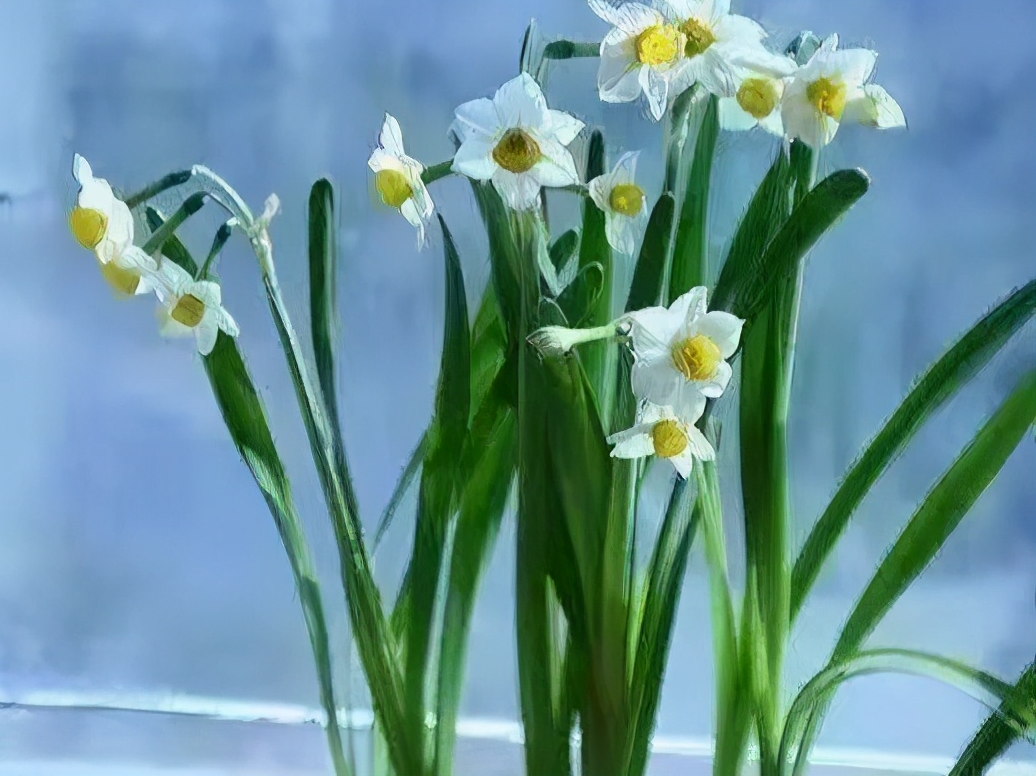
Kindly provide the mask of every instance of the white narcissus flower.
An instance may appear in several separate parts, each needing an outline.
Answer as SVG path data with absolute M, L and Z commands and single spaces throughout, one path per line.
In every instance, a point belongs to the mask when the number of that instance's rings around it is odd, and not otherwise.
M 620 458 L 637 458 L 655 455 L 670 461 L 680 476 L 686 479 L 692 471 L 694 460 L 715 460 L 715 450 L 701 431 L 690 421 L 676 415 L 672 408 L 646 403 L 639 413 L 636 424 L 629 429 L 609 436 L 607 441 L 614 446 L 610 456 Z
M 686 36 L 659 11 L 639 3 L 627 2 L 617 6 L 605 0 L 589 0 L 590 8 L 601 18 L 614 26 L 601 42 L 598 87 L 601 100 L 613 103 L 633 102 L 643 93 L 653 119 L 659 120 L 665 112 L 670 94 L 670 82 L 683 55 L 687 42 Z
M 102 275 L 118 294 L 128 296 L 147 292 L 155 289 L 153 277 L 158 268 L 157 262 L 134 244 L 134 222 L 128 206 L 116 196 L 106 180 L 94 177 L 89 162 L 76 153 L 73 160 L 73 174 L 80 187 L 75 204 L 69 216 L 69 224 L 72 234 L 81 245 L 94 253 L 100 265 Z
M 707 398 L 720 397 L 733 374 L 727 360 L 737 349 L 744 321 L 729 313 L 718 311 L 706 312 L 706 288 L 697 286 L 674 301 L 670 308 L 652 307 L 629 314 L 634 360 L 631 376 L 632 388 L 638 399 L 664 406 L 671 406 L 679 417 L 692 422 L 702 415 Z
M 397 208 L 406 220 L 417 229 L 419 247 L 425 244 L 425 228 L 433 213 L 434 204 L 422 179 L 424 165 L 406 154 L 398 121 L 386 112 L 379 138 L 379 147 L 373 151 L 368 161 L 368 165 L 375 175 L 375 185 L 383 202 L 391 207 Z
M 567 147 L 584 127 L 584 123 L 567 113 L 549 108 L 538 84 L 527 72 L 501 85 L 492 99 L 481 98 L 463 104 L 456 109 L 451 131 L 460 142 L 452 167 L 454 171 L 476 180 L 490 180 L 506 204 L 516 211 L 536 206 L 541 186 L 553 187 L 578 184 L 579 180 L 573 156 Z
M 786 88 L 782 105 L 782 116 L 786 134 L 793 139 L 799 139 L 815 149 L 831 143 L 842 121 L 852 121 L 883 129 L 906 126 L 905 118 L 899 104 L 881 87 L 866 83 L 873 71 L 877 56 L 876 52 L 865 49 L 838 50 L 838 35 L 830 35 L 806 64 L 802 66 Z
M 619 159 L 611 171 L 595 178 L 588 183 L 589 196 L 605 215 L 606 236 L 610 247 L 629 256 L 634 252 L 638 234 L 641 230 L 647 215 L 645 206 L 646 196 L 642 188 L 634 182 L 636 165 L 639 152 L 628 152 Z
M 718 113 L 720 126 L 727 131 L 746 131 L 758 126 L 771 133 L 783 137 L 784 133 L 781 111 L 781 103 L 787 83 L 798 68 L 794 60 L 787 56 L 768 54 L 764 58 L 741 71 L 737 90 L 733 96 L 721 98 L 718 102 Z
M 671 96 L 674 97 L 695 84 L 699 84 L 708 92 L 719 97 L 732 97 L 736 93 L 740 80 L 739 75 L 743 67 L 757 64 L 764 65 L 773 55 L 761 44 L 767 33 L 758 23 L 746 17 L 730 13 L 730 0 L 663 0 L 668 9 L 668 16 L 685 38 L 683 56 L 678 63 L 671 80 Z
M 213 350 L 220 329 L 233 338 L 239 335 L 238 325 L 222 306 L 220 284 L 209 280 L 195 280 L 188 272 L 168 259 L 163 261 L 156 290 L 161 304 L 158 311 L 161 335 L 169 337 L 194 336 L 198 352 L 206 356 Z

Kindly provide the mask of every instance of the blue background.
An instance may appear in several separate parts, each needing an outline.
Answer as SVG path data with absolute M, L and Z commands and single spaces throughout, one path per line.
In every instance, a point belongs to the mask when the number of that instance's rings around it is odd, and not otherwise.
M 281 547 L 262 501 L 228 439 L 191 345 L 159 340 L 149 302 L 115 302 L 67 228 L 73 150 L 87 156 L 97 173 L 127 191 L 175 169 L 203 162 L 231 182 L 257 210 L 273 190 L 285 205 L 272 230 L 283 284 L 300 323 L 305 312 L 304 221 L 308 186 L 321 174 L 336 180 L 342 209 L 342 385 L 345 431 L 364 520 L 372 528 L 431 410 L 444 303 L 439 240 L 417 253 L 412 228 L 375 200 L 365 166 L 386 109 L 399 119 L 410 154 L 432 164 L 453 151 L 445 135 L 455 105 L 490 93 L 516 72 L 521 35 L 532 16 L 546 35 L 598 40 L 607 28 L 579 0 L 388 0 L 366 3 L 325 0 L 183 0 L 174 4 L 113 0 L 0 2 L 0 189 L 12 195 L 0 212 L 0 702 L 39 690 L 182 694 L 315 704 L 315 684 L 302 622 Z M 901 101 L 910 131 L 881 133 L 846 127 L 823 156 L 822 167 L 863 166 L 873 177 L 872 191 L 812 255 L 806 280 L 791 430 L 797 539 L 803 537 L 853 455 L 893 410 L 915 376 L 994 301 L 1035 274 L 1031 219 L 1036 209 L 1036 155 L 1032 143 L 1035 6 L 1028 0 L 1004 0 L 983 11 L 962 0 L 750 0 L 739 10 L 760 20 L 780 47 L 803 28 L 880 51 L 876 80 Z M 1014 677 L 1036 652 L 1036 446 L 1027 438 L 931 568 L 890 614 L 871 644 L 934 649 Z M 802 684 L 824 659 L 849 605 L 920 498 L 1034 358 L 1036 335 L 1031 325 L 930 424 L 862 506 L 812 600 L 789 656 L 789 688 Z M 163 731 L 127 720 L 99 726 L 66 716 L 37 718 L 0 712 L 0 761 L 35 755 L 163 757 L 191 763 L 224 751 L 252 763 L 320 763 L 319 736 L 277 744 L 279 733 Z M 980 706 L 954 692 L 917 678 L 867 678 L 840 693 L 822 740 L 831 745 L 953 756 L 984 714 Z M 225 302 L 242 326 L 241 345 L 267 396 L 277 437 L 291 466 L 341 635 L 345 619 L 335 583 L 335 557 L 301 428 L 251 254 L 239 240 L 222 259 Z M 516 714 L 512 597 L 513 525 L 502 536 L 473 625 L 465 714 L 510 718 Z M 660 733 L 705 737 L 711 726 L 710 646 L 701 558 L 696 556 L 687 584 L 661 711 Z M 595 96 L 595 61 L 562 63 L 549 78 L 550 103 L 607 128 L 610 154 L 641 147 L 644 181 L 655 192 L 662 176 L 658 131 L 635 106 L 602 105 Z M 723 137 L 714 185 L 713 240 L 717 253 L 773 152 L 772 140 L 756 134 Z M 448 178 L 431 192 L 460 242 L 470 299 L 476 299 L 489 274 L 483 238 L 465 182 Z M 407 508 L 376 562 L 387 591 L 393 591 L 410 542 Z M 206 212 L 185 232 L 198 251 L 207 247 L 219 215 Z

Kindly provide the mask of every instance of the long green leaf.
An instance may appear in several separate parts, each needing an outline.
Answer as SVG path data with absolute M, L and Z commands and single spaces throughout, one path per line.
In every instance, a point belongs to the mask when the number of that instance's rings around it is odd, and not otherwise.
M 317 670 L 321 704 L 327 718 L 327 739 L 336 774 L 342 776 L 350 775 L 337 722 L 337 704 L 335 698 L 330 643 L 323 603 L 311 554 L 293 498 L 288 478 L 270 431 L 263 403 L 233 339 L 220 332 L 212 353 L 203 360 L 215 398 L 230 435 L 264 496 L 289 560 L 302 607 Z
M 951 770 L 948 776 L 979 776 L 1013 744 L 1023 736 L 1020 730 L 1027 730 L 1030 736 L 1036 735 L 1036 661 L 1025 669 L 1010 690 L 1009 694 L 982 724 Z
M 861 170 L 841 170 L 827 177 L 806 195 L 774 237 L 763 254 L 748 262 L 740 273 L 724 273 L 717 284 L 712 303 L 712 308 L 726 310 L 748 320 L 752 320 L 765 305 L 776 282 L 782 278 L 792 277 L 802 259 L 821 237 L 869 189 L 869 178 Z
M 1012 293 L 979 321 L 952 347 L 927 370 L 847 473 L 837 491 L 810 533 L 799 555 L 793 571 L 791 607 L 792 618 L 797 615 L 831 551 L 863 498 L 927 420 L 972 378 L 1036 312 L 1036 279 Z
M 900 649 L 875 649 L 861 652 L 830 665 L 812 678 L 800 691 L 789 708 L 781 743 L 781 762 L 788 762 L 796 750 L 796 746 L 805 729 L 812 710 L 828 702 L 841 685 L 856 677 L 878 673 L 904 673 L 935 679 L 965 692 L 994 710 L 994 714 L 1001 724 L 1016 731 L 1025 729 L 1022 721 L 1027 712 L 1030 719 L 1032 715 L 1018 700 L 1014 687 L 989 673 L 948 658 L 919 651 Z M 980 771 L 964 771 L 970 775 Z
M 670 194 L 664 193 L 659 198 L 652 210 L 638 257 L 625 308 L 625 312 L 632 312 L 646 307 L 658 305 L 662 302 L 662 289 L 669 247 L 672 238 L 675 209 L 675 198 Z
M 165 240 L 161 247 L 161 253 L 194 277 L 198 274 L 198 265 L 180 240 L 175 238 Z M 162 227 L 166 221 L 165 216 L 153 207 L 149 206 L 144 209 L 147 224 L 152 234 Z
M 425 697 L 431 646 L 436 624 L 436 608 L 443 557 L 452 507 L 457 464 L 467 435 L 470 401 L 470 336 L 463 276 L 455 244 L 441 215 L 439 221 L 443 232 L 446 282 L 443 346 L 438 387 L 428 452 L 423 466 L 413 548 L 408 569 L 409 594 L 403 603 L 407 608 L 406 626 L 405 685 L 407 723 L 415 739 L 425 728 Z
M 707 226 L 709 193 L 712 169 L 719 129 L 717 97 L 709 96 L 700 123 L 676 232 L 667 301 L 672 301 L 693 287 L 705 285 L 709 280 Z
M 589 297 L 589 292 L 583 294 L 586 298 L 576 303 L 576 309 L 589 312 L 582 318 L 586 327 L 595 327 L 607 324 L 612 319 L 612 294 L 613 262 L 612 250 L 607 240 L 605 213 L 588 197 L 584 197 L 583 203 L 581 239 L 579 249 L 579 269 L 584 270 L 595 263 L 601 267 L 601 290 L 594 299 Z M 589 344 L 583 348 L 580 353 L 590 384 L 602 401 L 602 405 L 608 405 L 611 401 L 603 395 L 611 390 L 613 381 L 611 377 L 615 369 L 614 350 L 610 341 Z M 586 167 L 586 180 L 592 180 L 608 171 L 603 133 L 596 129 L 591 133 L 588 145 Z

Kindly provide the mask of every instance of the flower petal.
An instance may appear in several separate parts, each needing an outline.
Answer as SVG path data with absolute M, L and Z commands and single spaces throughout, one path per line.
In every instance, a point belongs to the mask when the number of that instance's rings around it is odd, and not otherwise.
M 651 116 L 656 121 L 660 120 L 666 111 L 669 91 L 669 81 L 667 77 L 652 67 L 641 67 L 639 75 L 639 82 L 647 101 Z
M 721 311 L 712 311 L 698 318 L 693 325 L 693 333 L 704 335 L 713 341 L 719 349 L 723 359 L 729 358 L 737 349 L 745 321 L 729 313 Z
M 579 178 L 574 159 L 570 151 L 557 140 L 540 141 L 540 149 L 543 156 L 532 168 L 528 173 L 543 185 L 553 187 L 579 184 Z
M 694 424 L 688 424 L 688 427 L 684 429 L 688 439 L 688 451 L 696 458 L 707 461 L 715 460 L 716 452 L 714 448 L 702 432 Z
M 770 114 L 759 121 L 758 124 L 761 128 L 779 137 L 784 137 L 785 133 L 781 114 L 780 110 L 773 110 Z
M 635 361 L 631 370 L 631 385 L 633 393 L 638 399 L 661 405 L 672 406 L 676 409 L 678 394 L 683 377 L 671 364 L 656 360 L 641 360 Z
M 239 337 L 240 330 L 237 323 L 227 311 L 221 306 L 215 313 L 218 328 L 222 330 L 232 337 Z
M 493 101 L 500 119 L 500 126 L 507 128 L 519 127 L 529 129 L 538 129 L 547 125 L 549 120 L 547 104 L 541 89 L 533 77 L 524 71 L 523 73 L 500 86 L 494 97 Z
M 642 358 L 669 358 L 671 341 L 680 330 L 684 322 L 682 317 L 661 306 L 641 309 L 630 314 L 632 343 L 635 355 Z
M 492 137 L 501 129 L 500 118 L 493 101 L 487 98 L 478 98 L 458 106 L 455 110 L 455 118 L 454 127 L 457 132 L 459 140 L 463 142 L 473 134 L 482 135 Z
M 76 152 L 73 158 L 73 164 L 72 169 L 74 178 L 81 186 L 89 181 L 93 180 L 92 168 L 85 158 Z
M 679 379 L 675 386 L 670 404 L 677 418 L 689 424 L 694 424 L 699 420 L 704 412 L 707 402 L 706 396 L 700 389 L 700 383 L 685 380 L 682 375 L 673 369 L 674 373 L 678 375 Z
M 609 174 L 605 174 L 596 177 L 587 183 L 588 192 L 592 200 L 599 209 L 607 213 L 611 210 L 610 205 L 611 180 Z
M 757 119 L 742 109 L 735 97 L 718 99 L 718 115 L 720 127 L 728 131 L 744 131 L 752 129 L 760 123 Z
M 589 0 L 589 6 L 593 12 L 605 21 L 627 34 L 636 34 L 647 28 L 663 21 L 661 14 L 657 11 L 645 5 L 634 2 L 624 2 L 619 5 L 615 5 L 605 0 Z
M 646 426 L 647 431 L 641 430 L 643 427 L 635 427 L 629 432 L 637 432 L 624 439 L 612 441 L 611 436 L 608 441 L 615 445 L 610 453 L 612 457 L 627 459 L 645 457 L 654 454 L 654 444 L 650 434 L 650 426 Z M 617 436 L 628 432 L 620 432 Z
M 218 335 L 219 330 L 216 316 L 212 314 L 206 314 L 198 325 L 194 328 L 197 350 L 202 355 L 209 355 L 212 351 L 215 345 Z
M 669 462 L 673 465 L 680 477 L 684 479 L 688 479 L 693 469 L 694 457 L 688 446 L 682 452 L 675 456 L 668 458 Z
M 669 312 L 678 329 L 705 314 L 707 307 L 707 289 L 702 285 L 689 290 L 673 301 L 669 308 Z
M 637 423 L 652 426 L 659 421 L 665 419 L 676 419 L 671 407 L 658 405 L 648 402 L 643 402 L 638 409 L 637 414 Z
M 906 119 L 901 107 L 895 99 L 882 87 L 876 84 L 868 84 L 863 87 L 862 95 L 848 103 L 842 117 L 844 121 L 849 121 L 880 129 L 898 128 L 906 126 Z
M 492 156 L 494 145 L 492 141 L 482 136 L 472 136 L 462 142 L 455 155 L 451 168 L 452 170 L 475 180 L 489 180 L 499 168 Z
M 626 255 L 633 255 L 636 245 L 635 220 L 625 215 L 613 212 L 607 212 L 605 219 L 606 238 L 610 246 L 615 250 Z
M 871 77 L 876 61 L 877 53 L 871 50 L 863 49 L 847 49 L 831 53 L 830 66 L 835 68 L 847 85 L 852 86 L 861 86 Z
M 548 109 L 550 131 L 559 142 L 566 146 L 571 143 L 575 139 L 585 126 L 585 123 L 568 113 L 560 110 Z
M 217 310 L 221 305 L 221 289 L 219 284 L 215 282 L 206 280 L 192 282 L 185 290 L 204 304 L 207 310 Z
M 635 64 L 631 65 L 628 59 L 611 56 L 602 56 L 598 76 L 598 86 L 600 99 L 605 102 L 614 103 L 624 103 L 633 101 L 643 92 L 640 74 L 645 68 Z
M 747 17 L 728 13 L 717 21 L 713 30 L 718 42 L 744 44 L 759 44 L 766 36 L 765 30 L 755 21 Z
M 722 395 L 730 381 L 732 374 L 732 367 L 725 361 L 721 361 L 717 366 L 716 371 L 712 377 L 707 380 L 694 382 L 703 396 L 709 398 L 717 398 Z
M 401 131 L 397 120 L 386 112 L 384 119 L 382 128 L 379 137 L 379 145 L 389 153 L 395 156 L 401 156 L 405 155 Z
M 528 173 L 516 174 L 498 167 L 492 178 L 493 184 L 507 206 L 515 210 L 525 210 L 533 207 L 539 202 L 540 183 Z

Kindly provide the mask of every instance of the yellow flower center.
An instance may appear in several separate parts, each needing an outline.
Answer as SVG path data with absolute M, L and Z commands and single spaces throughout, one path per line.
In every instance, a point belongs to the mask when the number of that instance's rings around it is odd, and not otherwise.
M 808 85 L 806 91 L 807 99 L 818 111 L 837 120 L 841 119 L 847 100 L 847 90 L 844 83 L 826 77 L 822 77 Z
M 674 364 L 687 380 L 701 381 L 711 378 L 715 373 L 722 359 L 720 348 L 708 337 L 700 334 L 680 341 L 672 349 L 672 357 Z
M 190 294 L 186 294 L 180 298 L 170 314 L 171 318 L 176 321 L 189 328 L 195 328 L 202 320 L 205 313 L 205 304 L 198 298 Z
M 672 25 L 655 25 L 644 30 L 638 35 L 635 41 L 636 55 L 639 63 L 654 66 L 662 65 L 674 61 L 679 55 L 681 38 L 680 31 Z
M 664 458 L 671 458 L 677 456 L 685 450 L 688 444 L 687 436 L 677 421 L 670 419 L 665 419 L 654 424 L 651 431 L 651 436 L 656 456 Z
M 712 29 L 696 18 L 689 18 L 681 25 L 680 30 L 686 37 L 685 50 L 685 56 L 692 57 L 702 54 L 717 41 Z
M 77 206 L 70 212 L 69 223 L 71 231 L 76 240 L 84 247 L 92 250 L 102 241 L 107 228 L 107 216 L 98 210 Z
M 383 202 L 391 207 L 399 208 L 412 196 L 413 190 L 407 178 L 402 172 L 392 169 L 384 169 L 375 173 L 375 184 Z
M 513 173 L 524 173 L 531 169 L 541 158 L 541 151 L 539 145 L 531 136 L 521 129 L 517 128 L 508 129 L 495 147 L 492 153 L 493 159 L 504 169 Z
M 736 95 L 737 102 L 743 110 L 757 119 L 763 119 L 770 115 L 777 106 L 780 97 L 776 83 L 772 79 L 764 78 L 748 78 L 742 83 Z
M 631 217 L 638 215 L 642 211 L 644 196 L 644 192 L 638 185 L 631 183 L 620 183 L 613 188 L 609 196 L 609 204 L 613 210 L 623 215 Z
M 140 275 L 132 270 L 117 266 L 113 260 L 100 264 L 102 276 L 116 292 L 124 295 L 131 296 L 135 294 L 141 280 Z

